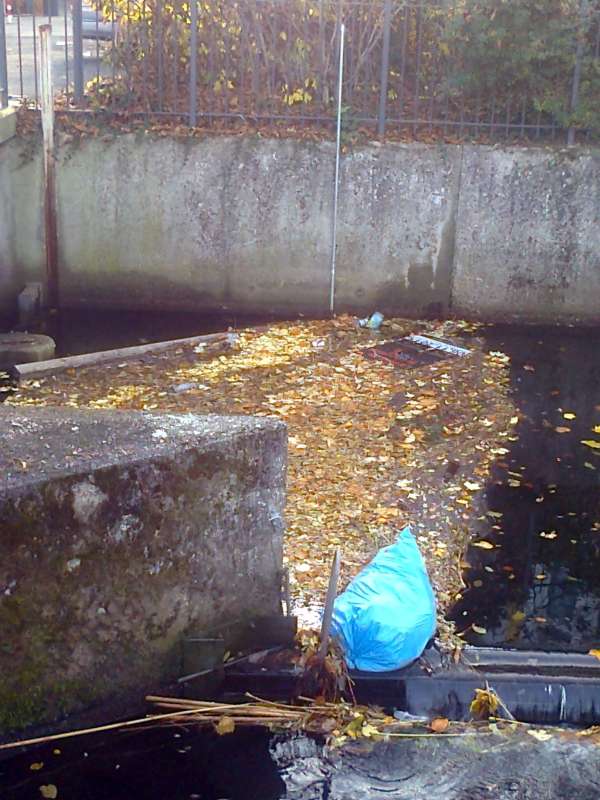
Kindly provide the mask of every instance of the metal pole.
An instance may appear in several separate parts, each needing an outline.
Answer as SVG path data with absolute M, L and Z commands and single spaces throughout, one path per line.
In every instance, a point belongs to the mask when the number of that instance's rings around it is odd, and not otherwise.
M 72 15 L 73 57 L 73 66 L 74 98 L 75 102 L 79 102 L 83 99 L 84 87 L 83 52 L 82 23 L 82 0 L 73 0 Z
M 384 6 L 383 40 L 380 86 L 379 113 L 378 118 L 378 136 L 382 139 L 385 133 L 387 96 L 388 88 L 391 23 L 392 0 L 385 0 Z
M 341 556 L 340 549 L 336 548 L 330 574 L 321 629 L 321 637 L 320 646 L 318 652 L 318 656 L 322 661 L 327 655 L 328 647 L 331 630 L 331 626 L 334 606 L 334 602 L 336 598 L 340 572 L 341 562 Z
M 44 204 L 46 271 L 46 303 L 51 310 L 58 308 L 59 291 L 58 282 L 57 252 L 58 248 L 56 217 L 55 188 L 54 118 L 52 75 L 52 29 L 50 25 L 46 24 L 39 27 L 40 41 L 40 67 L 41 109 L 44 155 Z
M 7 59 L 6 37 L 4 0 L 0 0 L 0 108 L 5 108 L 8 104 L 8 82 Z
M 588 10 L 588 0 L 580 0 L 580 21 L 577 32 L 577 43 L 571 95 L 570 102 L 570 113 L 572 114 L 576 111 L 579 100 L 579 94 L 581 78 L 582 64 L 584 52 L 585 28 L 585 20 Z M 567 146 L 575 146 L 576 127 L 572 126 L 568 128 L 567 141 Z
M 340 40 L 339 61 L 338 84 L 337 114 L 336 154 L 335 167 L 334 190 L 332 236 L 331 269 L 330 300 L 330 312 L 333 316 L 335 307 L 335 285 L 336 263 L 337 235 L 337 220 L 338 208 L 341 134 L 342 91 L 344 53 L 345 29 L 344 22 L 340 26 Z
M 189 97 L 189 123 L 190 127 L 195 127 L 197 120 L 197 39 L 198 9 L 197 0 L 192 0 L 191 5 L 191 21 L 190 44 L 190 74 Z

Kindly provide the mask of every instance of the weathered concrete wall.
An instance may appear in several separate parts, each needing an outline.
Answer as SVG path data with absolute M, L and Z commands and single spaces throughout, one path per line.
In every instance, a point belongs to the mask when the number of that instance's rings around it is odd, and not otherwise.
M 63 296 L 69 304 L 131 304 L 192 309 L 222 307 L 260 311 L 326 313 L 329 301 L 334 145 L 244 138 L 212 138 L 189 144 L 165 139 L 151 142 L 124 137 L 110 145 L 95 141 L 63 158 L 59 172 L 59 208 Z M 392 146 L 384 149 L 372 147 L 346 156 L 342 172 L 337 297 L 339 308 L 398 308 L 419 313 L 433 303 L 447 308 L 449 271 L 447 223 L 455 201 L 459 149 Z
M 0 314 L 16 309 L 16 298 L 31 274 L 34 280 L 40 280 L 44 272 L 42 197 L 42 169 L 41 151 L 35 142 L 24 144 L 14 137 L 0 144 Z
M 131 135 L 61 145 L 58 172 L 59 246 L 62 300 L 65 305 L 136 308 L 209 309 L 226 308 L 251 312 L 326 314 L 329 302 L 334 152 L 332 143 L 233 137 L 178 140 Z M 363 312 L 375 309 L 414 316 L 449 312 L 487 319 L 597 322 L 600 278 L 598 152 L 584 149 L 514 148 L 416 144 L 352 147 L 342 157 L 339 213 L 336 309 Z M 41 164 L 38 152 L 22 154 L 23 143 L 17 139 L 0 146 L 0 195 L 0 262 L 12 266 L 0 285 L 0 298 L 14 303 L 14 287 L 40 278 L 43 260 L 43 232 L 41 222 Z
M 338 267 L 336 279 L 336 298 L 340 308 L 358 311 L 377 309 L 401 312 L 413 316 L 423 314 L 445 314 L 449 305 L 456 211 L 460 173 L 461 151 L 459 147 L 447 146 L 433 147 L 416 143 L 409 145 L 372 146 L 349 152 L 342 161 L 338 235 Z
M 140 412 L 93 412 L 38 409 L 23 411 L 12 408 L 0 412 L 0 732 L 50 720 L 111 696 L 143 698 L 143 692 L 181 674 L 181 638 L 224 622 L 277 612 L 279 608 L 285 483 L 285 425 L 275 420 L 149 414 Z
M 555 321 L 600 320 L 600 150 L 564 150 L 513 148 L 508 152 L 489 147 L 465 146 L 464 150 L 463 175 L 458 211 L 453 291 L 453 310 L 460 315 L 493 319 Z

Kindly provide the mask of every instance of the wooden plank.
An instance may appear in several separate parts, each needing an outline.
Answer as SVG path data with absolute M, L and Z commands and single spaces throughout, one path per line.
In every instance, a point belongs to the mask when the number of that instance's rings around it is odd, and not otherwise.
M 222 342 L 228 341 L 229 334 L 225 332 L 145 344 L 132 347 L 104 351 L 42 361 L 16 365 L 15 370 L 20 380 L 26 380 L 44 376 L 66 370 L 89 367 L 114 362 L 139 359 L 147 355 L 163 352 L 173 348 Z

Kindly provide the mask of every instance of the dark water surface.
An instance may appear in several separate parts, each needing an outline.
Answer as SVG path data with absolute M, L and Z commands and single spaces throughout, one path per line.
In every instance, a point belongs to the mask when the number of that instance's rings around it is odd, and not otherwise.
M 224 311 L 214 313 L 196 312 L 168 312 L 109 310 L 88 310 L 66 309 L 57 316 L 52 315 L 33 323 L 27 328 L 29 333 L 43 333 L 53 337 L 57 345 L 56 356 L 60 357 L 140 345 L 146 343 L 178 339 L 258 325 L 266 324 L 281 318 L 271 315 L 245 315 Z M 0 319 L 0 332 L 8 332 L 17 324 L 14 319 Z
M 269 320 L 264 316 L 235 315 L 229 312 L 210 313 L 85 310 L 66 310 L 55 320 L 50 319 L 45 322 L 46 332 L 54 338 L 57 344 L 57 356 L 66 356 L 132 346 L 148 343 L 196 336 L 215 332 L 226 331 L 229 327 L 238 328 L 265 323 Z
M 600 647 L 600 451 L 582 443 L 583 439 L 600 442 L 600 433 L 592 429 L 600 424 L 600 330 L 513 328 L 486 328 L 488 349 L 502 351 L 511 357 L 511 387 L 521 418 L 515 432 L 517 440 L 506 444 L 509 453 L 496 461 L 487 490 L 488 509 L 496 514 L 481 522 L 480 537 L 494 544 L 494 549 L 468 548 L 464 578 L 469 587 L 451 612 L 459 631 L 465 630 L 465 640 L 478 645 L 585 652 Z
M 56 786 L 58 800 L 201 800 L 275 800 L 285 794 L 285 786 L 269 753 L 269 734 L 262 729 L 252 728 L 241 730 L 225 736 L 191 726 L 187 729 L 177 726 L 81 737 L 30 750 L 26 753 L 0 762 L 0 797 L 4 800 L 42 800 L 41 787 Z

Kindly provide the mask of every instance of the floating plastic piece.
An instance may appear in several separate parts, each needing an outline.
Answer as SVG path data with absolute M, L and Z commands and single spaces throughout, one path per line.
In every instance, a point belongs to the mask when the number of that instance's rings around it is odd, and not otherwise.
M 384 320 L 384 315 L 380 312 L 375 312 L 369 317 L 359 320 L 358 323 L 360 327 L 367 328 L 373 330 L 378 330 L 381 326 Z
M 391 671 L 405 666 L 420 656 L 435 630 L 436 624 L 435 598 L 422 557 L 410 528 L 406 527 L 399 535 L 395 543 L 381 550 L 335 601 L 333 616 L 332 633 L 343 647 L 348 665 L 352 668 L 372 672 Z
M 469 355 L 471 351 L 465 348 L 445 342 L 441 340 L 433 339 L 424 335 L 412 334 L 407 337 L 409 340 L 435 350 L 439 350 L 461 357 Z

